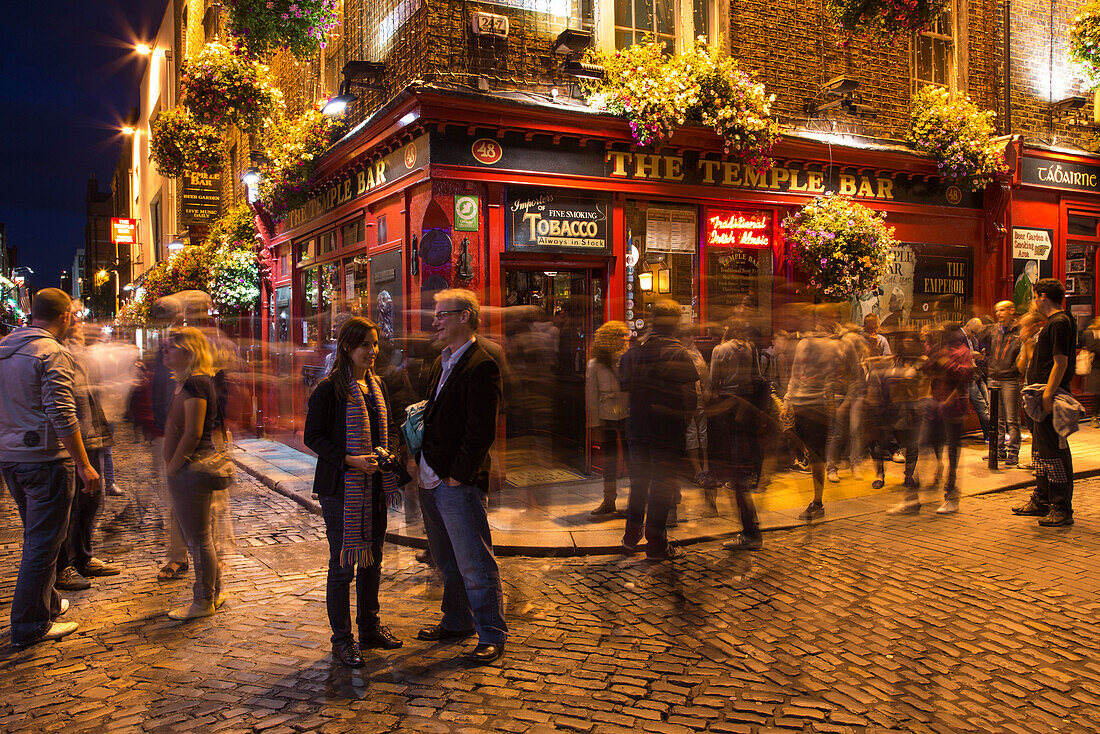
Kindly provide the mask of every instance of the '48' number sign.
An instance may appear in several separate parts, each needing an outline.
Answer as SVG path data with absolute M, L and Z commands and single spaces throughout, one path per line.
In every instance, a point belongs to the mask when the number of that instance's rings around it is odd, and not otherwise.
M 478 36 L 487 36 L 501 38 L 507 38 L 509 34 L 509 20 L 505 16 L 482 12 L 476 12 L 472 14 L 471 24 L 473 33 Z
M 490 138 L 482 138 L 475 141 L 471 147 L 471 152 L 474 159 L 479 163 L 486 165 L 493 165 L 501 160 L 503 153 L 502 147 L 498 141 Z

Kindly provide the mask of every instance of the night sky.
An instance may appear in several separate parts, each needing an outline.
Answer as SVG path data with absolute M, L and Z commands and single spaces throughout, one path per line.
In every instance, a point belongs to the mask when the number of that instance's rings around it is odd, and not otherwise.
M 118 128 L 136 102 L 144 58 L 132 51 L 135 40 L 151 38 L 168 0 L 21 0 L 8 6 L 7 18 L 0 26 L 0 222 L 6 223 L 8 243 L 18 247 L 18 265 L 33 267 L 32 288 L 58 285 L 61 270 L 70 268 L 75 251 L 84 245 L 85 193 L 89 175 L 95 172 L 102 190 L 107 190 L 124 140 Z

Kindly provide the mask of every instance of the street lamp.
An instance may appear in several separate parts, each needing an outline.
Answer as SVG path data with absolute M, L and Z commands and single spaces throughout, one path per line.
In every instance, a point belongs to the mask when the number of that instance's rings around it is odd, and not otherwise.
M 135 51 L 142 55 L 150 55 L 154 49 L 149 44 L 143 43 L 139 43 L 135 45 Z
M 136 129 L 130 125 L 126 125 L 121 128 L 122 133 L 127 136 L 131 136 L 136 133 Z

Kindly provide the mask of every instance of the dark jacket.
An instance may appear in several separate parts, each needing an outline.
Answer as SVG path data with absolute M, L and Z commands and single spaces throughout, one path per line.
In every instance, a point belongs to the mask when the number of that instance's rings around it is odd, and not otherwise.
M 1018 326 L 1013 326 L 1003 333 L 1001 324 L 994 324 L 990 329 L 990 344 L 986 354 L 986 361 L 989 379 L 1002 380 L 1020 379 L 1021 375 L 1016 363 L 1021 347 L 1021 343 Z
M 683 451 L 685 446 L 686 421 L 696 408 L 695 382 L 698 378 L 698 373 L 686 348 L 677 340 L 664 334 L 654 333 L 641 343 L 630 348 L 623 356 L 620 362 L 619 372 L 621 388 L 630 395 L 630 411 L 627 423 L 627 435 L 629 440 L 671 450 Z
M 327 375 L 315 387 L 309 398 L 303 436 L 304 444 L 318 455 L 313 491 L 320 496 L 342 495 L 344 491 L 344 474 L 350 468 L 343 462 L 347 452 L 346 420 L 347 402 L 338 399 L 332 380 Z M 391 413 L 389 417 L 388 444 L 390 452 L 395 451 L 400 444 L 398 426 L 405 418 L 397 418 Z M 367 401 L 373 429 L 377 431 L 377 415 Z M 382 397 L 388 402 L 386 387 L 382 382 Z M 374 476 L 376 482 L 380 482 L 381 474 L 377 472 Z
M 499 365 L 478 339 L 461 355 L 437 397 L 436 390 L 442 374 L 442 357 L 437 358 L 429 373 L 428 406 L 425 414 L 422 453 L 428 464 L 441 480 L 451 477 L 460 482 L 488 491 L 490 466 L 489 451 L 495 439 L 499 406 L 502 398 L 502 379 Z

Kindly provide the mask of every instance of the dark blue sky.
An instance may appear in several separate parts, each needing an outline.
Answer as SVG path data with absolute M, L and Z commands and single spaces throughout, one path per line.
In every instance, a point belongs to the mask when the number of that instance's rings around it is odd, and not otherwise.
M 131 50 L 134 40 L 151 37 L 168 0 L 21 0 L 8 6 L 5 22 L 0 25 L 0 221 L 6 224 L 9 243 L 18 246 L 18 263 L 36 270 L 31 282 L 35 288 L 57 285 L 62 270 L 71 267 L 74 252 L 84 243 L 84 199 L 88 177 L 94 171 L 102 189 L 107 189 L 121 149 L 122 137 L 118 130 L 122 119 L 135 104 L 143 59 Z

